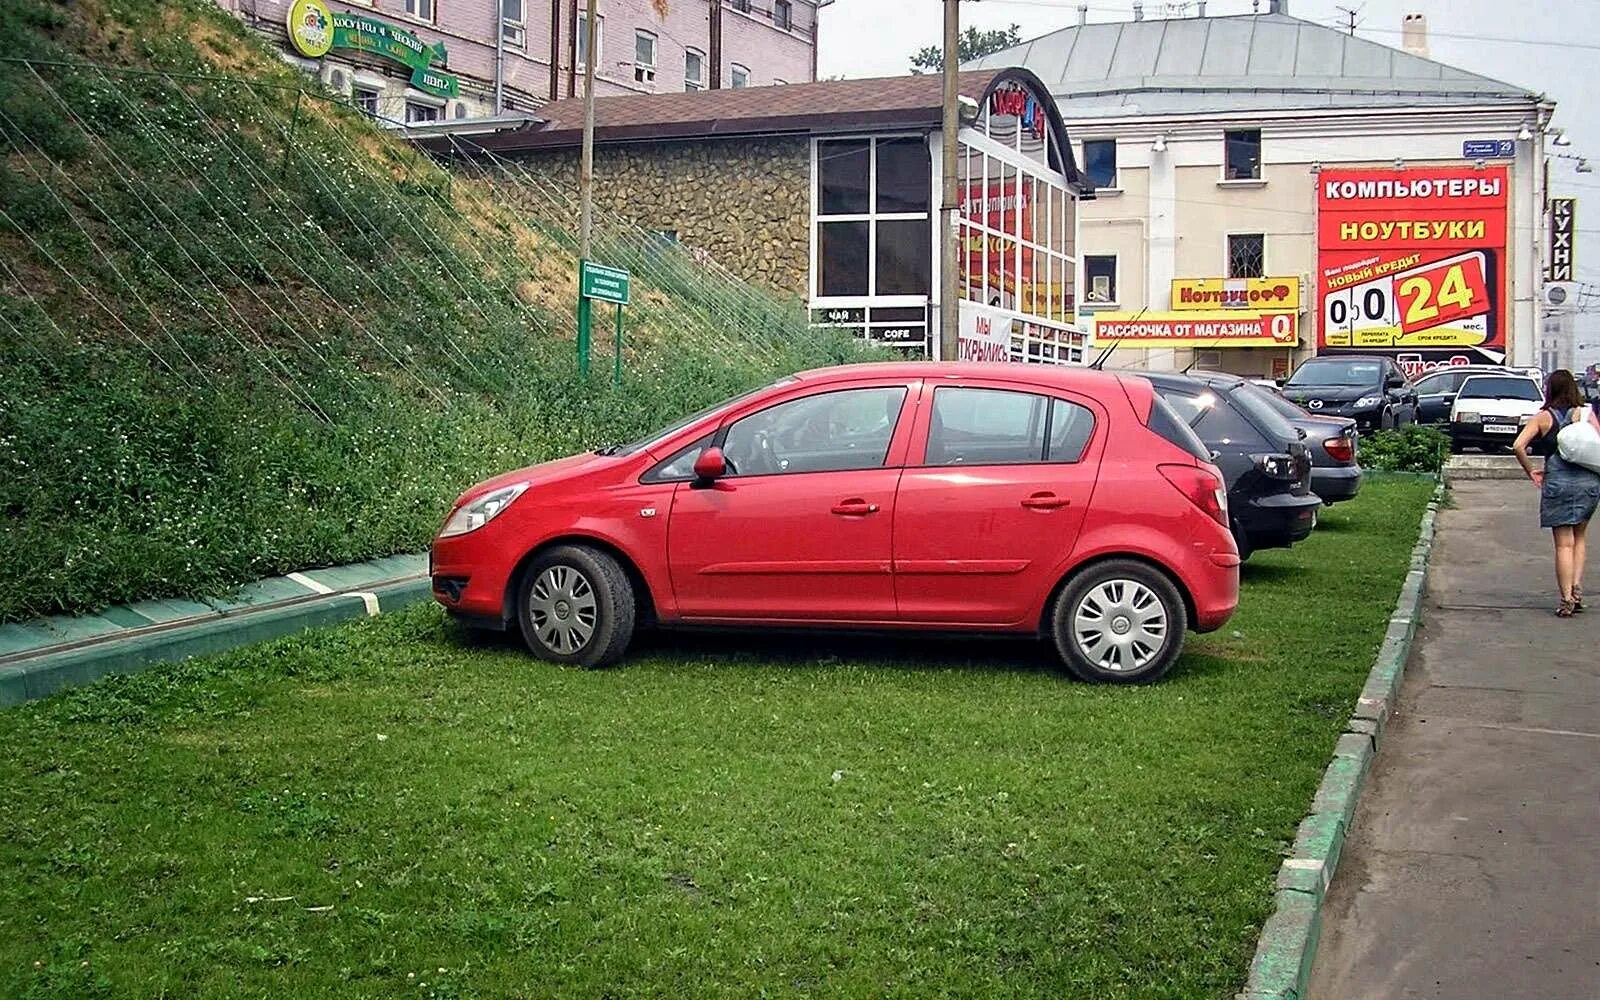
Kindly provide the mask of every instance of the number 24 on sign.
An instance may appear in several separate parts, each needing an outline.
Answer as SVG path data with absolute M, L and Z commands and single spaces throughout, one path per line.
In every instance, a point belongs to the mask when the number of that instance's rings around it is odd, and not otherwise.
M 1436 327 L 1486 311 L 1488 295 L 1481 261 L 1470 259 L 1444 263 L 1440 266 L 1401 275 L 1394 280 L 1401 310 L 1401 329 L 1405 333 Z

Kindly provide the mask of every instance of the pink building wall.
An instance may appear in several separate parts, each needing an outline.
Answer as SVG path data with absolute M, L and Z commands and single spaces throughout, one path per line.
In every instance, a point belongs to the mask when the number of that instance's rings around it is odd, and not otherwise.
M 602 33 L 596 70 L 598 94 L 683 91 L 685 84 L 685 52 L 693 48 L 705 57 L 704 79 L 710 85 L 710 0 L 667 0 L 668 17 L 659 18 L 651 0 L 598 0 Z M 442 40 L 450 53 L 446 70 L 461 77 L 462 98 L 475 114 L 489 113 L 495 76 L 497 11 L 501 0 L 434 0 L 437 13 L 432 25 L 407 16 L 404 0 L 327 0 L 330 9 L 376 16 L 412 31 L 427 44 Z M 731 65 L 748 66 L 751 86 L 812 80 L 817 14 L 816 0 L 792 0 L 792 31 L 778 30 L 772 18 L 773 0 L 748 0 L 749 12 L 740 11 L 740 0 L 723 0 L 722 86 L 729 86 Z M 524 0 L 524 39 L 522 44 L 506 43 L 503 76 L 505 90 L 513 108 L 526 111 L 549 99 L 552 0 Z M 218 0 L 220 5 L 282 42 L 290 0 Z M 652 84 L 635 80 L 635 34 L 640 29 L 656 34 L 656 76 Z M 559 95 L 569 94 L 571 0 L 558 0 L 560 44 Z M 575 73 L 577 93 L 582 93 L 582 71 Z

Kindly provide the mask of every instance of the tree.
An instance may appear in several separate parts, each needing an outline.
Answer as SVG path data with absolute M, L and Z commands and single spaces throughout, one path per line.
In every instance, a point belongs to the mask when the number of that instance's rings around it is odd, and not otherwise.
M 958 49 L 959 59 L 963 63 L 1021 43 L 1020 25 L 1012 24 L 1008 28 L 982 31 L 970 26 L 959 36 Z M 911 58 L 911 72 L 915 74 L 926 72 L 940 72 L 943 68 L 943 54 L 941 46 L 928 46 L 915 53 Z

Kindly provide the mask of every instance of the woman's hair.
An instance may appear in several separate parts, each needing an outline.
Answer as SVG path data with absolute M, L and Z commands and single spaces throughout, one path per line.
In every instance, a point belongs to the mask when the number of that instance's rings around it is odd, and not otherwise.
M 1573 409 L 1584 405 L 1584 398 L 1571 371 L 1560 368 L 1551 374 L 1547 383 L 1545 408 Z

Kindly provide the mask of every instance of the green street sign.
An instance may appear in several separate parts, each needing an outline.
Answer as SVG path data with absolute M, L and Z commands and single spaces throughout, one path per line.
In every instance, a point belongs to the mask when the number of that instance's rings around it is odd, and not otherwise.
M 587 299 L 592 299 L 624 305 L 629 303 L 631 278 L 628 271 L 583 260 L 580 267 L 580 297 Z

